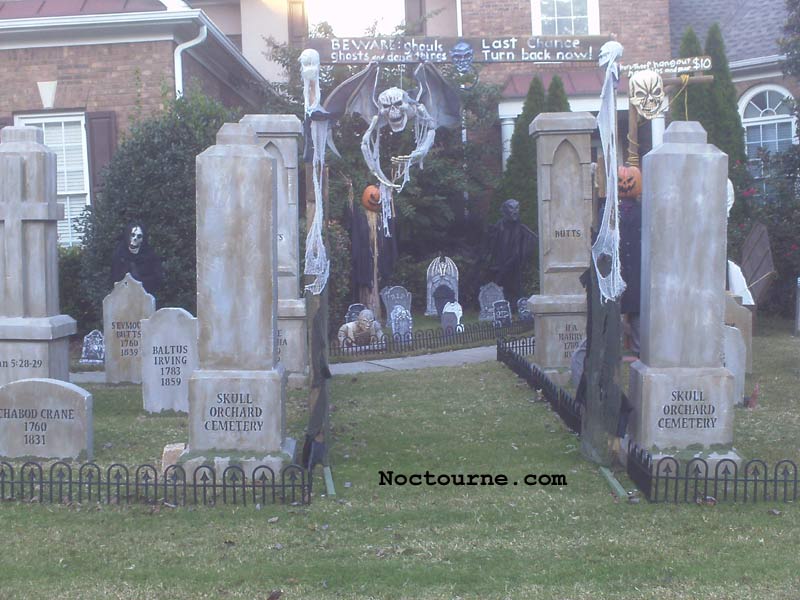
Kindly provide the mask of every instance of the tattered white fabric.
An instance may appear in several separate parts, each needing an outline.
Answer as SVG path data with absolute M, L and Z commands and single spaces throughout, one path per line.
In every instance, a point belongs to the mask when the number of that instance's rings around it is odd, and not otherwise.
M 599 233 L 592 248 L 592 252 L 601 295 L 601 301 L 615 300 L 620 297 L 626 286 L 621 274 L 619 255 L 619 224 L 617 178 L 617 144 L 616 93 L 619 77 L 618 59 L 622 56 L 623 48 L 618 42 L 610 41 L 601 46 L 599 66 L 607 65 L 601 95 L 601 104 L 597 119 L 605 163 L 606 179 L 606 200 Z
M 301 75 L 303 82 L 303 92 L 305 112 L 306 116 L 310 116 L 313 111 L 317 110 L 320 106 L 320 87 L 319 82 L 320 60 L 319 53 L 313 49 L 306 49 L 300 54 L 299 61 L 301 64 Z
M 389 222 L 393 215 L 393 188 L 381 183 L 379 185 L 381 208 L 382 225 L 384 237 L 389 238 L 391 234 L 389 226 Z
M 320 294 L 326 286 L 329 275 L 330 263 L 328 259 L 322 236 L 322 229 L 324 221 L 323 208 L 322 179 L 324 168 L 324 154 L 329 130 L 328 123 L 324 121 L 315 121 L 311 123 L 312 138 L 314 149 L 312 168 L 312 175 L 315 198 L 315 212 L 313 221 L 308 233 L 306 241 L 304 274 L 308 275 L 317 276 L 313 282 L 305 286 L 306 290 L 316 295 Z

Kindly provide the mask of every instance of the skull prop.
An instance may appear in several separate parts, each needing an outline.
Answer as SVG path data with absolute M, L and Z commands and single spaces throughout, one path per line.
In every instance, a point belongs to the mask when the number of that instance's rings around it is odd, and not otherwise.
M 320 102 L 319 83 L 320 58 L 318 51 L 311 49 L 306 49 L 300 54 L 299 61 L 301 64 L 301 76 L 303 80 L 303 89 L 305 105 L 308 112 L 318 107 Z
M 664 100 L 664 89 L 661 76 L 657 72 L 650 70 L 638 71 L 632 75 L 629 81 L 629 95 L 630 103 L 636 108 L 640 115 L 648 119 L 652 119 L 663 113 L 666 108 Z
M 144 237 L 142 228 L 139 226 L 134 226 L 131 230 L 129 238 L 129 243 L 128 250 L 133 254 L 138 254 L 141 248 L 143 241 L 143 237 Z
M 382 92 L 378 97 L 380 107 L 379 114 L 383 117 L 387 119 L 392 131 L 396 133 L 403 131 L 407 123 L 409 116 L 414 116 L 414 110 L 410 105 L 410 99 L 407 93 L 403 90 L 396 87 L 392 87 Z
M 450 56 L 455 69 L 461 74 L 466 74 L 472 70 L 472 64 L 474 56 L 474 52 L 471 46 L 466 41 L 460 41 L 454 45 L 450 52 Z

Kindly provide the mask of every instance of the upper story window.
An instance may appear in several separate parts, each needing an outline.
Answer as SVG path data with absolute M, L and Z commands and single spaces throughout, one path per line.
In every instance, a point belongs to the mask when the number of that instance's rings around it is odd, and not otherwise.
M 571 35 L 599 35 L 599 0 L 531 0 L 532 16 L 532 34 L 537 35 L 558 36 Z
M 57 200 L 65 207 L 65 219 L 58 222 L 58 238 L 60 244 L 69 246 L 81 243 L 81 235 L 77 228 L 78 221 L 89 202 L 89 178 L 85 118 L 83 113 L 65 113 L 55 114 L 50 113 L 39 115 L 15 115 L 15 124 L 38 127 L 44 131 L 44 143 L 57 155 Z
M 795 142 L 795 125 L 792 110 L 793 99 L 786 89 L 773 85 L 761 85 L 750 90 L 739 99 L 739 110 L 745 132 L 746 151 L 752 175 L 757 179 L 762 178 L 762 162 L 758 156 L 763 149 L 773 154 L 785 151 Z

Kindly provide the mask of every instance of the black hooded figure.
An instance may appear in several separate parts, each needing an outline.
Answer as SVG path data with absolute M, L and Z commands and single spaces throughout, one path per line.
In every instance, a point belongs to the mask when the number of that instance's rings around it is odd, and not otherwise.
M 489 267 L 494 282 L 503 288 L 504 296 L 514 302 L 519 298 L 522 292 L 522 273 L 527 261 L 531 258 L 538 236 L 520 221 L 519 212 L 519 202 L 514 199 L 507 199 L 502 206 L 503 217 L 490 229 L 490 263 Z
M 133 222 L 127 226 L 114 252 L 112 259 L 112 284 L 122 280 L 128 272 L 133 278 L 141 282 L 148 293 L 155 294 L 159 289 L 162 279 L 161 259 L 149 245 L 145 227 L 140 222 Z

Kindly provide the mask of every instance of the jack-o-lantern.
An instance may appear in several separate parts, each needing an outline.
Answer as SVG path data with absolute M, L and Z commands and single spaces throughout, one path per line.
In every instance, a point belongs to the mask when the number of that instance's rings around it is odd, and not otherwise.
M 636 198 L 640 195 L 642 190 L 641 171 L 636 166 L 620 166 L 618 169 L 618 194 L 619 198 Z
M 378 187 L 374 185 L 368 185 L 364 190 L 362 196 L 362 204 L 364 208 L 370 211 L 377 212 L 380 210 L 380 191 Z

